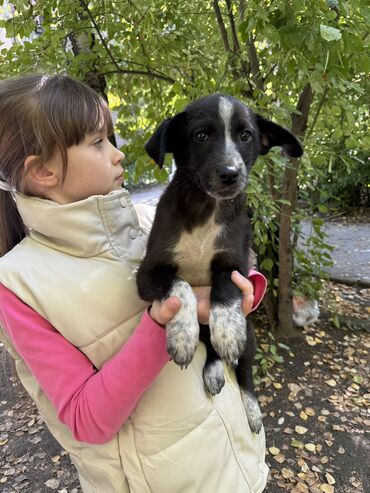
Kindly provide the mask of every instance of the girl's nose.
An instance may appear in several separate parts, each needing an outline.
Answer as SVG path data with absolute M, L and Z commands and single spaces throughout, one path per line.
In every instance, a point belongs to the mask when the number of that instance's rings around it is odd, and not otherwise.
M 118 149 L 114 147 L 115 151 L 113 162 L 116 165 L 120 164 L 123 159 L 124 161 L 125 155 L 125 154 Z

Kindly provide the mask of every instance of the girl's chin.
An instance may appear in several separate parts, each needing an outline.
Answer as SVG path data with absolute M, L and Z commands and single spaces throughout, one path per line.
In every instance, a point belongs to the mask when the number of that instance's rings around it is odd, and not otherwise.
M 122 188 L 124 183 L 123 181 L 123 177 L 120 177 L 114 181 L 113 191 L 114 190 L 118 190 Z

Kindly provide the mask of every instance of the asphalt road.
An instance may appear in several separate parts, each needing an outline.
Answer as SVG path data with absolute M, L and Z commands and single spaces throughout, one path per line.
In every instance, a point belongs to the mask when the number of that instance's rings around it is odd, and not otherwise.
M 361 285 L 370 287 L 370 223 L 355 223 L 331 222 L 329 221 L 325 224 L 324 231 L 327 235 L 326 242 L 335 248 L 331 254 L 334 265 L 326 269 L 331 278 L 335 280 L 354 284 L 358 283 Z M 155 206 L 165 186 L 158 186 L 149 189 L 134 193 L 131 195 L 134 202 L 143 202 Z M 301 225 L 304 236 L 311 234 L 310 222 L 307 222 Z

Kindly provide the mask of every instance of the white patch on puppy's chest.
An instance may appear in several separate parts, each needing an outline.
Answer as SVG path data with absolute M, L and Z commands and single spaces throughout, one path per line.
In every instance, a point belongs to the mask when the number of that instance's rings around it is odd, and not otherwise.
M 173 251 L 175 261 L 178 266 L 178 276 L 185 280 L 192 286 L 200 286 L 211 285 L 211 273 L 210 268 L 213 256 L 220 251 L 216 247 L 216 239 L 223 234 L 223 227 L 215 222 L 215 213 L 210 218 L 204 225 L 194 228 L 191 232 L 183 231 L 180 236 L 179 240 Z

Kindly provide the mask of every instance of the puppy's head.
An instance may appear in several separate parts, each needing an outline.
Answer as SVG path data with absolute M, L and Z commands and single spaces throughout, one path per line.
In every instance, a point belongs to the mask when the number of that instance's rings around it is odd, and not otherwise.
M 188 105 L 183 112 L 163 121 L 146 144 L 146 151 L 161 168 L 166 153 L 172 153 L 178 169 L 186 172 L 195 184 L 207 194 L 218 199 L 229 199 L 235 197 L 245 188 L 249 170 L 259 154 L 266 154 L 272 146 L 281 146 L 287 155 L 293 157 L 300 157 L 303 151 L 299 142 L 289 131 L 255 113 L 235 98 L 219 94 L 213 94 L 199 99 Z

